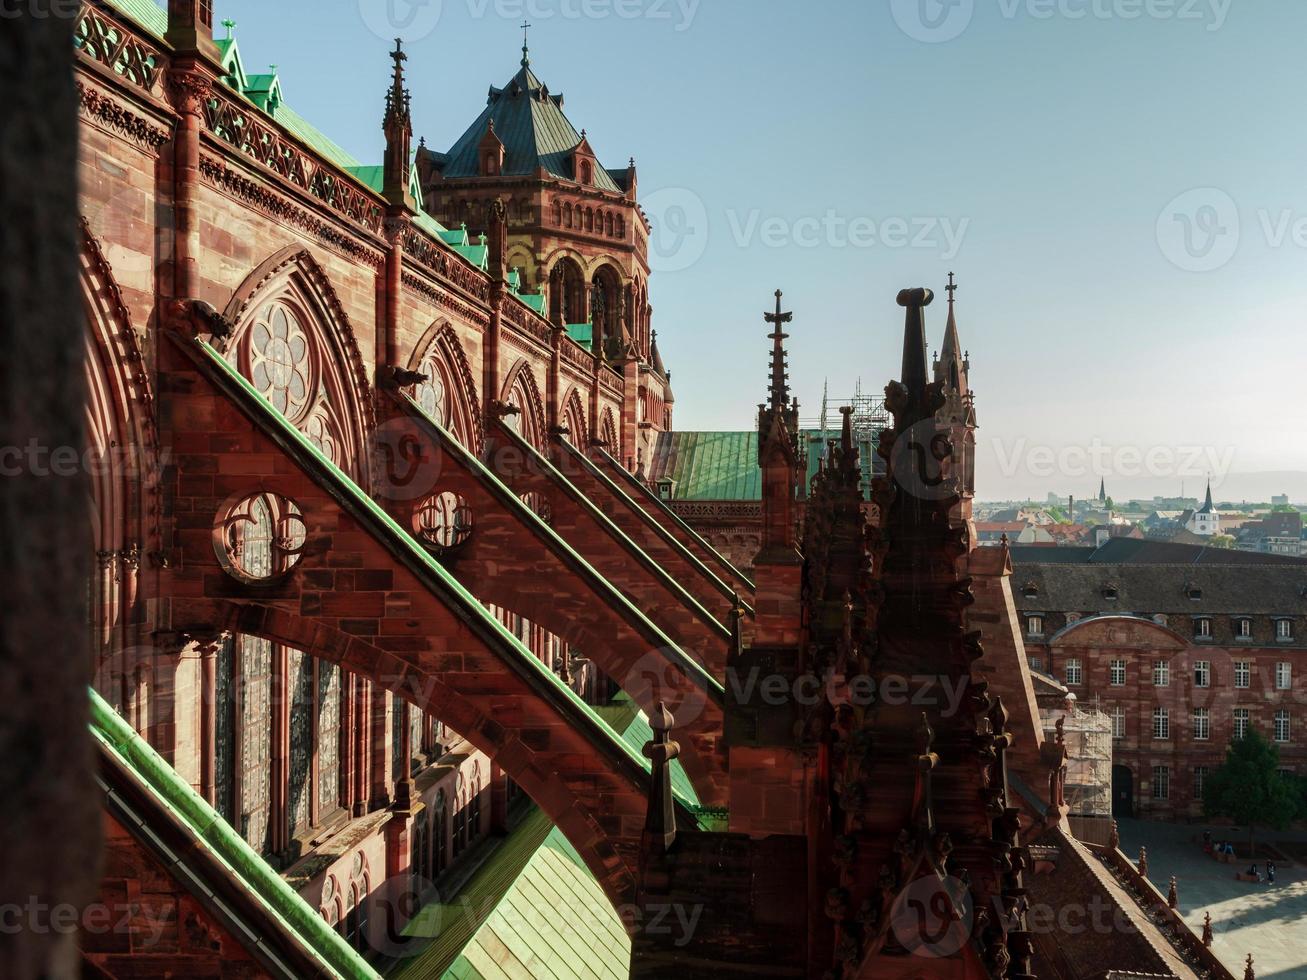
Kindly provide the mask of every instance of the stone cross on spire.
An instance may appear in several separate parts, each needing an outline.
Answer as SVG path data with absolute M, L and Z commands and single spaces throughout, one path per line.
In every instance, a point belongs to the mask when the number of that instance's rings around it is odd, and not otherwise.
M 782 330 L 782 325 L 791 322 L 793 318 L 792 312 L 782 312 L 781 304 L 782 290 L 776 289 L 775 294 L 775 313 L 764 313 L 765 322 L 774 325 L 774 330 L 769 336 L 773 343 L 769 392 L 770 396 L 770 406 L 773 410 L 786 408 L 789 400 L 788 375 L 786 361 L 786 353 L 783 342 L 789 335 Z
M 948 284 L 946 287 L 946 291 L 948 294 L 948 302 L 951 306 L 954 301 L 954 294 L 957 288 L 955 281 L 955 275 L 951 270 L 948 274 Z
M 520 26 L 523 31 L 523 40 L 521 66 L 528 67 L 530 63 L 528 45 L 528 30 L 532 25 L 524 19 L 524 23 Z

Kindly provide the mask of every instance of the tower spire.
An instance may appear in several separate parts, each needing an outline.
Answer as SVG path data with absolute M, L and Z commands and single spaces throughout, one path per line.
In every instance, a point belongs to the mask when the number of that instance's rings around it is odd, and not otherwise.
M 898 305 L 906 309 L 901 369 L 901 404 L 897 407 L 890 406 L 896 418 L 896 428 L 902 430 L 933 413 L 936 406 L 929 403 L 926 364 L 924 309 L 933 299 L 933 292 L 925 287 L 901 290 L 897 298 Z
M 954 273 L 950 271 L 946 288 L 948 309 L 945 335 L 935 367 L 935 380 L 942 382 L 955 391 L 960 391 L 965 367 L 958 331 L 955 312 L 955 294 L 958 287 L 955 281 Z
M 786 360 L 786 352 L 783 342 L 789 335 L 782 330 L 782 325 L 791 322 L 793 317 L 792 312 L 782 312 L 781 301 L 783 294 L 778 288 L 775 292 L 775 313 L 764 313 L 765 322 L 773 325 L 774 329 L 768 336 L 773 342 L 769 391 L 770 398 L 769 407 L 773 410 L 782 410 L 787 407 L 789 400 L 788 374 Z
M 520 26 L 523 31 L 523 40 L 521 65 L 524 69 L 530 65 L 528 42 L 528 30 L 532 25 L 524 19 L 524 23 Z
M 386 95 L 383 129 L 386 139 L 386 147 L 383 171 L 383 194 L 390 204 L 414 208 L 415 204 L 409 190 L 410 157 L 412 133 L 411 114 L 411 96 L 405 84 L 404 63 L 408 56 L 403 52 L 401 38 L 395 38 L 395 50 L 389 54 L 394 63 L 392 81 Z

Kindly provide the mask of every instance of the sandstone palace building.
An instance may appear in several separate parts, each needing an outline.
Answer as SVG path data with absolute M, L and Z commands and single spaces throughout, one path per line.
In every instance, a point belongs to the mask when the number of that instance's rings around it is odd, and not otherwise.
M 87 977 L 568 977 L 1225 978 L 1229 973 L 1114 844 L 1076 839 L 1064 795 L 1068 753 L 1057 719 L 1040 715 L 1008 548 L 973 547 L 975 409 L 951 283 L 940 358 L 926 363 L 930 289 L 911 289 L 875 305 L 878 329 L 903 330 L 902 365 L 886 370 L 885 429 L 860 434 L 850 413 L 817 434 L 801 428 L 787 373 L 789 312 L 776 290 L 758 336 L 758 422 L 735 464 L 758 490 L 731 562 L 657 492 L 674 433 L 673 394 L 649 304 L 648 220 L 639 207 L 637 167 L 574 127 L 524 48 L 448 148 L 414 144 L 403 47 L 375 48 L 378 158 L 357 160 L 293 110 L 294 79 L 249 71 L 232 36 L 215 37 L 211 0 L 84 0 L 73 31 L 80 116 L 80 294 L 85 317 L 85 433 L 93 466 L 90 695 L 104 843 L 97 909 L 127 909 L 112 928 L 85 917 L 77 944 Z M 1107 931 L 1068 931 L 1034 913 L 1074 903 L 1108 910 Z

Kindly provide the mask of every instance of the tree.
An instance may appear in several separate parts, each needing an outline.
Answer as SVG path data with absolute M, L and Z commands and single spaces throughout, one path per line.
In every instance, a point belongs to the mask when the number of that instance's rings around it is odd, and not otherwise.
M 1299 798 L 1292 780 L 1280 774 L 1278 749 L 1257 731 L 1252 730 L 1243 738 L 1231 742 L 1223 765 L 1205 778 L 1203 799 L 1205 815 L 1210 818 L 1225 817 L 1249 828 L 1249 852 L 1255 854 L 1255 831 L 1257 827 L 1283 829 L 1298 812 Z
M 1235 538 L 1229 535 L 1220 534 L 1211 536 L 1208 540 L 1208 545 L 1215 548 L 1232 549 L 1235 543 Z

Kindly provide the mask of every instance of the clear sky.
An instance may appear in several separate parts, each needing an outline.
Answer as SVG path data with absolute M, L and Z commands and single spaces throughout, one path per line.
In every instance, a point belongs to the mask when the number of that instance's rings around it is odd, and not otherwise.
M 897 370 L 901 330 L 896 290 L 926 284 L 939 292 L 930 323 L 933 347 L 943 333 L 945 274 L 956 271 L 961 339 L 970 350 L 980 423 L 978 493 L 982 498 L 1096 492 L 1100 474 L 1117 497 L 1199 491 L 1204 472 L 1214 472 L 1218 500 L 1285 492 L 1307 502 L 1307 363 L 1303 331 L 1307 281 L 1307 138 L 1301 118 L 1307 3 L 1293 0 L 431 0 L 216 0 L 217 17 L 231 17 L 250 72 L 276 62 L 287 101 L 361 159 L 381 162 L 380 122 L 392 37 L 406 36 L 416 132 L 446 150 L 484 106 L 487 86 L 504 84 L 517 69 L 523 17 L 530 22 L 531 64 L 610 168 L 636 157 L 641 191 L 655 226 L 652 295 L 662 351 L 673 376 L 678 428 L 746 428 L 765 393 L 767 341 L 761 315 L 777 286 L 794 312 L 790 371 L 805 417 L 817 413 L 825 379 L 834 398 L 880 389 Z

